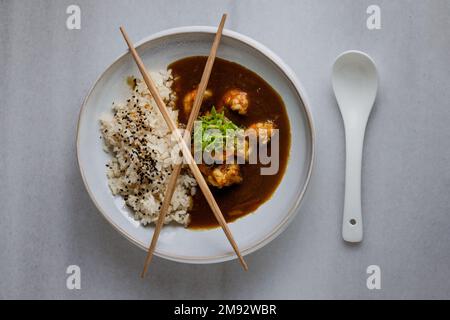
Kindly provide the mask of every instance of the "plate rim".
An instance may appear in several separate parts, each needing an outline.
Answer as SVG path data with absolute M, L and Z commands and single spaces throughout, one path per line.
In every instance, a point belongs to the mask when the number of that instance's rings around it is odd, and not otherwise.
M 311 149 L 307 173 L 303 186 L 295 202 L 288 211 L 288 214 L 265 236 L 260 240 L 251 246 L 241 250 L 242 255 L 244 256 L 256 251 L 269 243 L 281 234 L 288 226 L 299 211 L 298 210 L 308 188 L 312 174 L 315 160 L 315 128 L 308 98 L 302 85 L 291 68 L 277 55 L 264 45 L 253 39 L 240 33 L 226 29 L 222 30 L 224 36 L 237 40 L 247 45 L 261 53 L 279 69 L 291 83 L 303 103 L 303 107 L 305 112 L 310 136 Z M 88 185 L 80 160 L 80 127 L 81 119 L 89 99 L 93 91 L 98 83 L 109 70 L 122 58 L 130 52 L 124 45 L 124 52 L 122 53 L 108 65 L 106 69 L 102 71 L 88 91 L 82 103 L 79 113 L 77 124 L 76 142 L 77 162 L 85 188 L 96 208 L 107 221 L 123 236 L 138 247 L 146 251 L 148 250 L 144 245 L 111 220 L 98 203 Z M 148 42 L 170 36 L 180 35 L 190 33 L 198 33 L 215 34 L 217 29 L 210 26 L 184 26 L 164 30 L 150 35 L 135 43 L 137 49 Z M 218 263 L 236 259 L 237 257 L 234 252 L 215 256 L 203 257 L 193 257 L 176 255 L 160 251 L 156 247 L 155 255 L 162 258 L 177 262 L 195 264 L 207 264 Z

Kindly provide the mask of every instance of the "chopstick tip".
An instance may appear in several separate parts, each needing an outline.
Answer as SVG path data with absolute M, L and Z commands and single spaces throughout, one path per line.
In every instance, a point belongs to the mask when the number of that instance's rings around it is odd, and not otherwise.
M 123 26 L 119 26 L 119 29 L 123 36 L 127 35 L 126 34 L 125 30 Z
M 244 271 L 248 271 L 249 269 L 247 264 L 242 255 L 239 252 L 238 257 L 238 258 L 244 270 Z

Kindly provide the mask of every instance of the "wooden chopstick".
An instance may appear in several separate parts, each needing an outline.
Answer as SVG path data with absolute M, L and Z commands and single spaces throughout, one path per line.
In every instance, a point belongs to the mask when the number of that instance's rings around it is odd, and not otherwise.
M 197 118 L 209 79 L 216 55 L 226 18 L 226 14 L 224 14 L 219 25 L 208 57 L 194 101 L 192 109 L 189 117 L 184 136 L 186 142 L 190 137 L 194 122 Z M 141 274 L 141 278 L 145 277 L 148 267 L 151 262 L 156 246 L 160 232 L 163 226 L 165 218 L 169 210 L 172 197 L 176 187 L 177 180 L 182 168 L 182 163 L 175 166 L 172 172 L 166 189 L 164 198 L 157 222 L 155 228 L 145 261 L 143 270 Z
M 163 101 L 155 85 L 149 75 L 141 58 L 140 58 L 123 27 L 120 27 L 121 32 L 139 69 L 147 86 L 155 101 L 170 131 L 173 133 L 178 144 L 181 148 L 182 153 L 206 199 L 232 247 L 237 255 L 244 270 L 248 270 L 248 266 L 243 258 L 219 207 L 212 194 L 196 163 L 192 156 L 189 148 L 180 133 L 179 133 L 175 124 L 171 118 Z

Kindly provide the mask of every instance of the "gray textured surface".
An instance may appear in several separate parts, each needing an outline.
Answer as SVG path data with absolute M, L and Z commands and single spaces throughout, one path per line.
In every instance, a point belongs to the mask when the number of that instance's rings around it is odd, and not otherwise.
M 0 298 L 369 298 L 450 298 L 449 266 L 450 262 L 450 116 L 449 63 L 450 41 L 450 1 L 228 1 L 213 1 L 206 5 L 201 1 L 0 1 L 0 204 Z M 282 235 L 266 247 L 247 257 L 251 272 L 244 273 L 236 262 L 205 266 L 187 265 L 156 259 L 151 267 L 151 276 L 143 281 L 138 277 L 145 254 L 121 237 L 98 213 L 85 190 L 76 163 L 75 138 L 77 117 L 82 100 L 98 75 L 125 47 L 117 27 L 123 23 L 135 40 L 170 27 L 189 25 L 216 25 L 223 11 L 229 12 L 227 28 L 249 35 L 277 52 L 296 72 L 308 93 L 317 130 L 317 161 L 310 189 L 299 215 Z M 379 96 L 367 130 L 363 170 L 363 210 L 365 229 L 365 241 L 357 246 L 345 245 L 340 234 L 343 202 L 344 164 L 343 126 L 330 87 L 330 69 L 336 55 L 347 49 L 360 49 L 368 52 L 378 64 L 381 79 Z M 77 2 L 82 8 L 82 30 L 70 31 L 65 28 L 66 6 Z M 370 31 L 365 28 L 366 7 L 374 2 L 382 8 L 382 30 Z M 66 290 L 66 267 L 71 264 L 80 265 L 82 274 L 82 290 Z M 366 288 L 366 266 L 378 264 L 382 271 L 382 289 L 371 291 Z

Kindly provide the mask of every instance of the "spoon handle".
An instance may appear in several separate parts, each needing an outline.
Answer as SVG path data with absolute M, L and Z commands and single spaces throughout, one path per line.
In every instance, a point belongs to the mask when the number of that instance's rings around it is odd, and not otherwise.
M 366 122 L 362 122 L 354 121 L 354 123 L 345 123 L 346 149 L 346 162 L 345 185 L 345 193 L 343 218 L 342 235 L 344 240 L 350 242 L 358 242 L 362 241 L 363 235 L 361 200 L 361 176 L 362 154 Z

